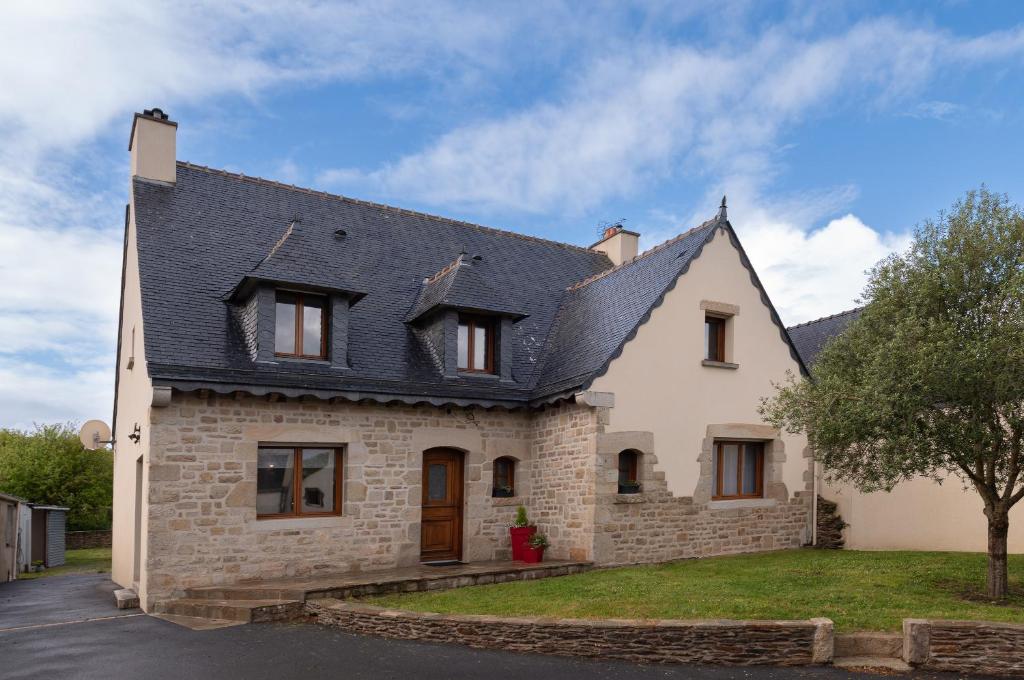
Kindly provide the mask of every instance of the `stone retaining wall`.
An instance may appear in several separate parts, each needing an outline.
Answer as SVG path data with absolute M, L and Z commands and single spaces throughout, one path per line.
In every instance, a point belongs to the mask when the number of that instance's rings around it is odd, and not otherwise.
M 71 531 L 65 533 L 65 542 L 66 550 L 71 550 L 93 548 L 109 548 L 112 544 L 112 530 L 96 530 L 94 531 Z
M 474 647 L 511 651 L 656 663 L 707 663 L 737 665 L 807 665 L 832 661 L 833 625 L 827 618 L 804 621 L 753 621 L 591 620 L 536 618 L 502 618 L 489 616 L 447 615 L 395 610 L 338 600 L 322 599 L 306 601 L 306 612 L 320 624 L 340 627 L 350 632 L 390 638 L 456 643 Z
M 990 675 L 1024 676 L 1024 625 L 988 622 L 952 621 L 908 619 L 904 621 L 904 661 L 928 670 L 976 673 Z

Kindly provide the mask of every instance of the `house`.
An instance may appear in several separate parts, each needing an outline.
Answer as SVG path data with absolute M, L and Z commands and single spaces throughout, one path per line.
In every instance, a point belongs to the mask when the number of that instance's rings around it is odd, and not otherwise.
M 587 248 L 175 161 L 177 124 L 157 108 L 134 116 L 130 139 L 131 189 L 126 214 L 114 425 L 115 473 L 113 579 L 138 591 L 144 609 L 189 587 L 280 577 L 362 571 L 453 560 L 472 562 L 509 558 L 508 525 L 520 503 L 551 541 L 549 557 L 612 565 L 795 547 L 811 541 L 814 470 L 806 439 L 764 426 L 756 409 L 772 382 L 805 368 L 728 220 L 725 202 L 714 218 L 640 255 L 637 233 L 614 226 Z
M 983 513 L 984 503 L 974 489 L 966 489 L 957 477 L 949 477 L 940 485 L 929 479 L 919 478 L 898 484 L 891 492 L 862 493 L 849 483 L 830 483 L 821 478 L 819 488 L 822 496 L 838 505 L 838 512 L 849 526 L 844 531 L 845 546 L 852 549 L 869 550 L 932 550 L 985 552 L 987 548 L 987 521 Z M 817 355 L 828 341 L 842 332 L 860 313 L 859 308 L 790 327 L 789 333 L 806 365 L 813 367 Z M 1024 553 L 1024 511 L 1017 506 L 1011 510 L 1008 548 L 1011 553 Z

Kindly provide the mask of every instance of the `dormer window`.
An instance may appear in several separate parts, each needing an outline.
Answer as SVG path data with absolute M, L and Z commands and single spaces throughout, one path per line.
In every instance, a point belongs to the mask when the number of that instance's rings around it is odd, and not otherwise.
M 458 325 L 458 370 L 463 372 L 494 373 L 494 322 L 486 318 L 460 315 Z
M 325 296 L 312 294 L 286 291 L 277 291 L 275 309 L 275 356 L 322 360 L 327 358 L 326 338 L 327 318 L 327 301 Z

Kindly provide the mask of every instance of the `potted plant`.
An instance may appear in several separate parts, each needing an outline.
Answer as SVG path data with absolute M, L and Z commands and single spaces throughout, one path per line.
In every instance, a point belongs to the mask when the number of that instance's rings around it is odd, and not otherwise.
M 618 482 L 618 494 L 635 494 L 641 492 L 641 483 L 637 480 L 627 480 Z
M 523 552 L 527 543 L 537 530 L 536 526 L 529 521 L 525 507 L 520 504 L 517 509 L 515 522 L 509 527 L 513 560 L 523 560 Z
M 514 496 L 514 489 L 510 486 L 495 486 L 492 490 L 492 497 L 501 498 L 510 498 Z
M 523 550 L 523 561 L 527 563 L 538 563 L 542 562 L 545 548 L 549 546 L 548 538 L 544 534 L 534 533 L 530 538 Z

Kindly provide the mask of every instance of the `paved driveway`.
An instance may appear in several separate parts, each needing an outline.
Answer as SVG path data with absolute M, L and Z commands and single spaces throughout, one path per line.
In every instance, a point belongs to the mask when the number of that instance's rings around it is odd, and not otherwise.
M 478 650 L 457 646 L 386 640 L 347 634 L 334 629 L 304 624 L 261 624 L 197 632 L 133 612 L 120 612 L 113 606 L 113 584 L 101 575 L 71 575 L 0 585 L 0 677 L 4 680 L 145 678 L 149 680 L 259 679 L 282 680 L 409 678 L 445 679 L 464 678 L 558 680 L 618 678 L 668 678 L 769 680 L 791 678 L 834 680 L 877 677 L 851 674 L 829 668 L 800 669 L 649 666 Z M 942 677 L 918 674 L 914 677 Z

